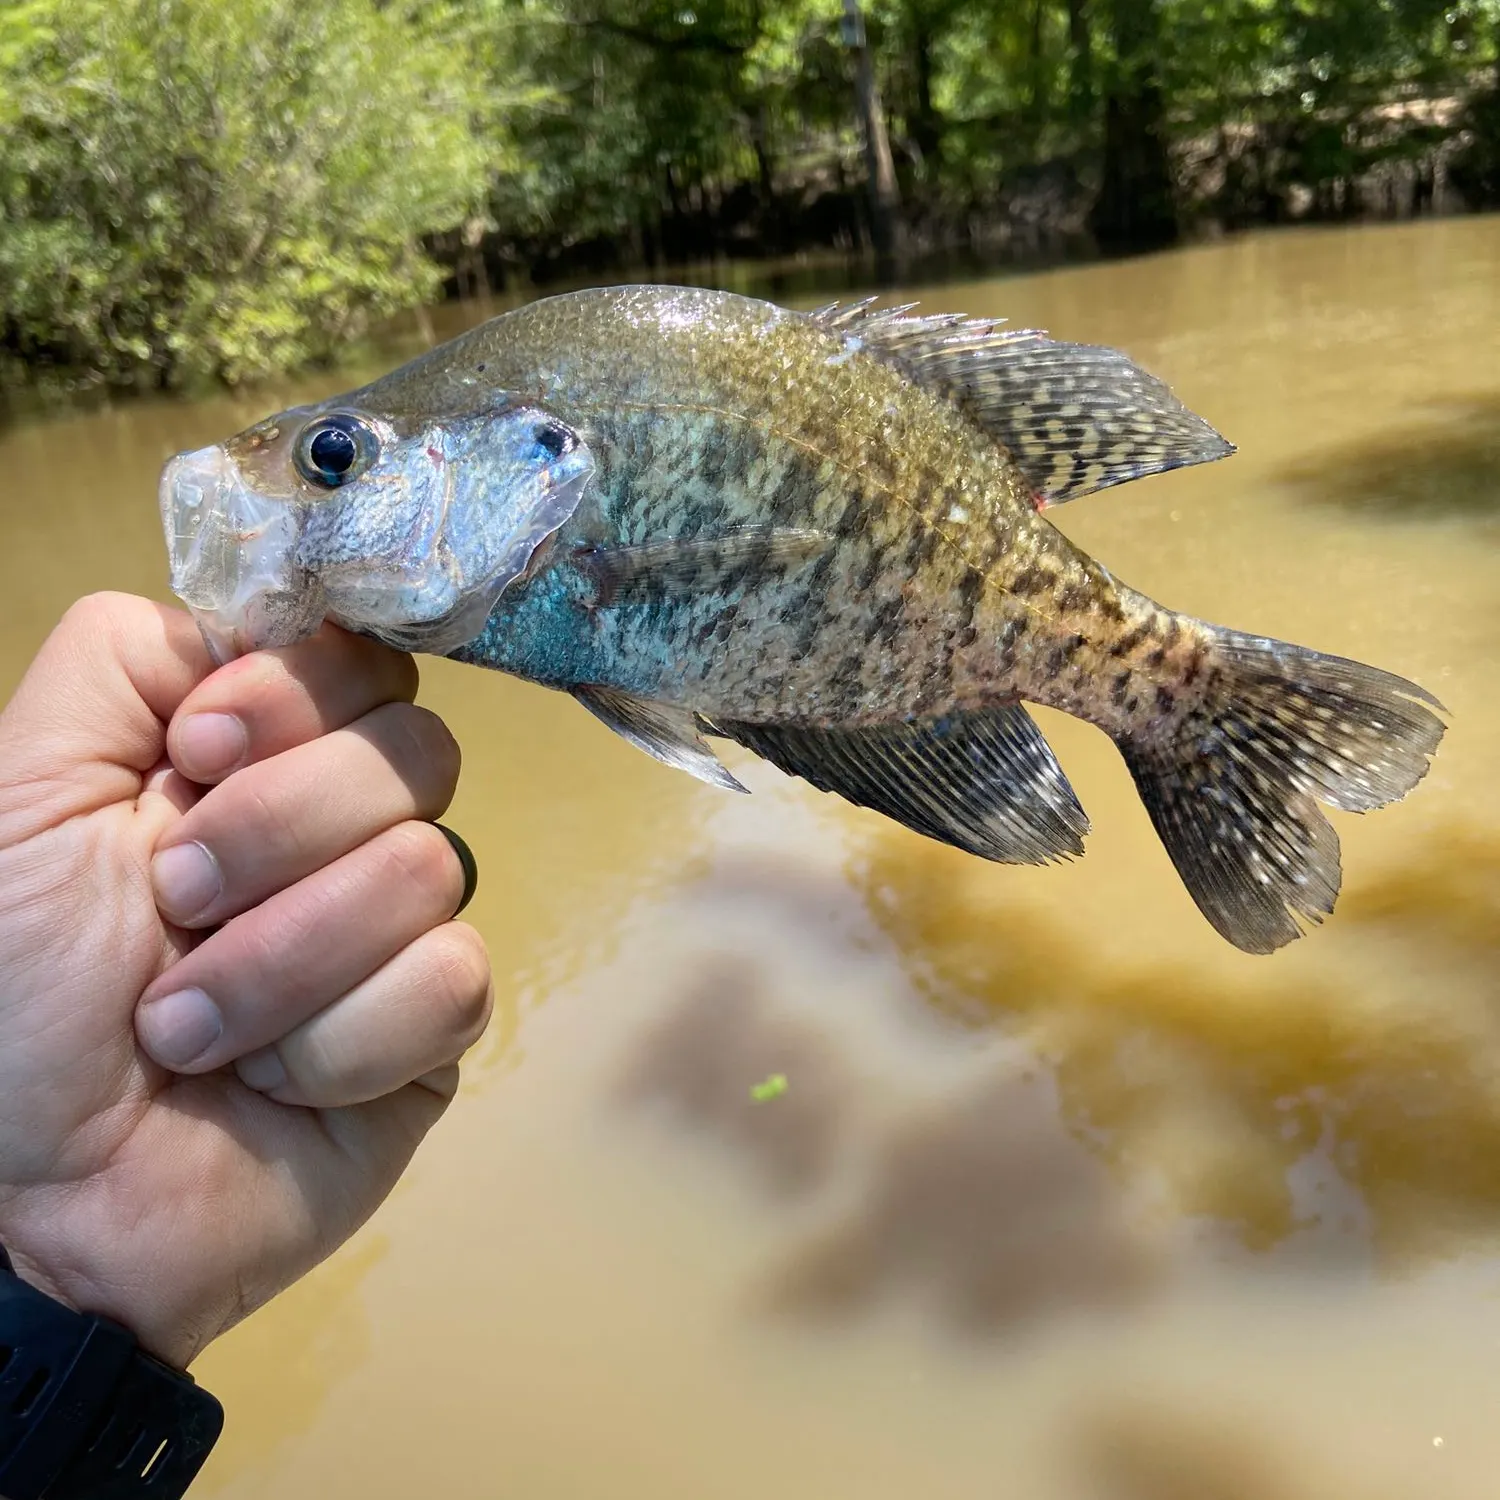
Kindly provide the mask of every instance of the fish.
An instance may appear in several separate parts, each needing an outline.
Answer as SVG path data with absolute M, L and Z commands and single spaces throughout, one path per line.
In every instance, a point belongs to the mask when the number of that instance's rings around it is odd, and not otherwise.
M 1164 848 L 1205 919 L 1238 949 L 1267 955 L 1331 914 L 1341 881 L 1339 837 L 1319 805 L 1361 813 L 1401 799 L 1424 775 L 1445 731 L 1444 707 L 1424 688 L 1382 669 L 1183 615 L 1128 587 L 1051 524 L 1049 510 L 1114 485 L 1230 456 L 1235 447 L 1125 353 L 991 320 L 855 301 L 804 312 L 717 290 L 641 285 L 568 292 L 513 309 L 349 393 L 276 414 L 220 444 L 177 455 L 162 472 L 160 502 L 174 590 L 194 614 L 216 659 L 303 639 L 326 620 L 393 645 L 505 672 L 568 693 L 612 730 L 659 760 L 732 792 L 745 790 L 708 741 L 730 741 L 816 787 L 969 854 L 1007 864 L 1045 864 L 1082 855 L 1090 821 L 1026 704 L 1043 704 L 1094 724 L 1116 742 Z

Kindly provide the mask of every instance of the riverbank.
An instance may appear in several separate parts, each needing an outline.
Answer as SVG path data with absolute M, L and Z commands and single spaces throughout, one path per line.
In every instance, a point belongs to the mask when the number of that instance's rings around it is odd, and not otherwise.
M 868 201 L 856 165 L 786 176 L 767 183 L 762 201 L 741 184 L 725 192 L 701 191 L 649 229 L 624 224 L 616 235 L 525 240 L 496 229 L 435 237 L 429 247 L 448 270 L 445 293 L 465 299 L 524 286 L 564 286 L 642 266 L 657 280 L 682 279 L 681 272 L 713 267 L 717 285 L 761 278 L 771 266 L 771 285 L 835 287 L 848 283 L 844 266 L 863 262 L 865 280 L 874 283 L 942 276 L 948 269 L 1027 268 L 1086 262 L 1154 246 L 1101 245 L 1090 224 L 1105 170 L 1099 150 L 1082 150 L 1003 170 L 965 201 L 907 184 L 899 254 L 877 258 Z M 1388 99 L 1353 119 L 1323 118 L 1231 123 L 1176 141 L 1169 149 L 1176 226 L 1166 243 L 1212 241 L 1234 231 L 1287 224 L 1390 222 L 1500 209 L 1500 91 L 1479 86 L 1471 95 Z

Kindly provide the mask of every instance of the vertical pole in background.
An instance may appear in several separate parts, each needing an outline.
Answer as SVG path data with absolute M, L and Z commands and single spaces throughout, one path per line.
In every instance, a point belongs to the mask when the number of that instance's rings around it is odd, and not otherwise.
M 882 268 L 893 266 L 900 253 L 902 237 L 901 203 L 873 61 L 866 39 L 864 21 L 858 0 L 844 0 L 844 13 L 841 25 L 842 40 L 855 56 L 857 97 L 866 156 L 874 248 Z

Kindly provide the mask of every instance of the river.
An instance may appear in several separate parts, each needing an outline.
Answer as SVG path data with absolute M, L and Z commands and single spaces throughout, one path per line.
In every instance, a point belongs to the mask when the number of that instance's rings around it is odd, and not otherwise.
M 389 1204 L 345 1251 L 205 1355 L 197 1374 L 229 1407 L 229 1429 L 199 1488 L 221 1500 L 437 1496 L 451 1500 L 1385 1500 L 1492 1500 L 1500 1464 L 1500 353 L 1500 218 L 1268 233 L 1146 258 L 905 291 L 929 309 L 996 315 L 1128 350 L 1240 446 L 1232 460 L 1102 493 L 1055 513 L 1060 526 L 1131 584 L 1182 610 L 1383 665 L 1436 691 L 1453 723 L 1431 775 L 1403 805 L 1363 818 L 1336 814 L 1347 881 L 1327 925 L 1270 960 L 1236 953 L 1200 919 L 1174 875 L 1112 745 L 1082 723 L 1040 715 L 1094 825 L 1087 858 L 1062 868 L 1001 868 L 943 849 L 727 750 L 753 797 L 730 797 L 656 765 L 557 694 L 438 661 L 424 664 L 423 700 L 449 720 L 466 755 L 452 822 L 476 849 L 483 879 L 470 916 L 490 943 L 500 1000 L 458 1100 Z M 6 530 L 0 566 L 0 692 L 74 595 L 106 586 L 166 597 L 154 481 L 168 453 L 220 438 L 275 406 L 347 385 L 348 373 L 197 403 L 140 401 L 0 431 Z M 757 1103 L 752 1086 L 779 1072 L 787 1092 Z

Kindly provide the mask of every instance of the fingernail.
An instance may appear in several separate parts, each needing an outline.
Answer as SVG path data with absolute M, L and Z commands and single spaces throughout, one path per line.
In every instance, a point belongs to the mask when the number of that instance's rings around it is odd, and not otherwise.
M 276 1047 L 267 1047 L 240 1058 L 234 1064 L 235 1071 L 242 1082 L 251 1089 L 263 1093 L 271 1092 L 288 1082 L 286 1072 Z
M 222 875 L 213 854 L 201 843 L 191 842 L 174 846 L 157 854 L 151 864 L 151 874 L 157 905 L 165 916 L 178 923 L 185 923 L 204 910 L 222 893 Z
M 142 1046 L 155 1061 L 168 1068 L 181 1069 L 201 1057 L 223 1034 L 223 1022 L 219 1010 L 207 994 L 199 988 L 190 988 L 168 994 L 141 1007 L 136 1014 L 136 1031 Z
M 248 736 L 244 725 L 236 716 L 220 713 L 203 713 L 190 716 L 178 726 L 175 737 L 177 768 L 191 780 L 211 780 L 226 775 L 238 766 L 248 752 Z

